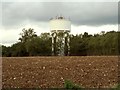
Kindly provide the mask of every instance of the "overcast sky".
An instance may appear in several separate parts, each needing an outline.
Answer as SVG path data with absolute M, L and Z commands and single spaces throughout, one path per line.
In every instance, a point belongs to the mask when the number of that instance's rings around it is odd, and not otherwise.
M 61 15 L 65 17 L 66 18 L 70 18 L 71 20 L 72 25 L 71 28 L 71 33 L 74 34 L 80 34 L 86 32 L 87 32 L 90 34 L 94 34 L 99 33 L 102 31 L 110 31 L 114 30 L 117 31 L 118 29 L 118 4 L 117 0 L 114 2 L 29 2 L 26 0 L 26 2 L 21 2 L 18 0 L 19 2 L 14 1 L 6 2 L 9 0 L 4 0 L 6 1 L 2 2 L 2 25 L 0 28 L 0 37 L 2 38 L 2 42 L 0 42 L 1 43 L 7 46 L 11 45 L 16 42 L 18 42 L 18 38 L 20 37 L 19 32 L 20 34 L 23 28 L 29 29 L 27 28 L 33 28 L 37 35 L 40 35 L 41 32 L 50 32 L 49 27 L 49 19 L 52 17 L 56 17 L 57 15 Z

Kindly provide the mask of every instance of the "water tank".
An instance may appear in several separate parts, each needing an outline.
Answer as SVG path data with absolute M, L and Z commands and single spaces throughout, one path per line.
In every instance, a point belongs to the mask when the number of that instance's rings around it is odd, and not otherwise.
M 71 24 L 70 20 L 68 20 L 62 17 L 57 17 L 59 18 L 51 19 L 50 22 L 50 29 L 51 31 L 55 30 L 64 31 L 62 30 L 66 31 L 64 30 L 70 31 L 71 29 Z

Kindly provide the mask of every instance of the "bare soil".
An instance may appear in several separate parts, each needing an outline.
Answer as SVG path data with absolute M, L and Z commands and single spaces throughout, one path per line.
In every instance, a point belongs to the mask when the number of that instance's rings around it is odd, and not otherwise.
M 50 56 L 52 57 L 3 57 L 2 60 L 2 87 L 5 88 L 63 88 L 64 86 L 64 82 L 65 80 L 69 80 L 73 82 L 74 83 L 86 88 L 110 88 L 117 84 L 118 80 L 118 57 L 116 56 L 78 56 L 60 57 L 58 56 L 54 57 Z

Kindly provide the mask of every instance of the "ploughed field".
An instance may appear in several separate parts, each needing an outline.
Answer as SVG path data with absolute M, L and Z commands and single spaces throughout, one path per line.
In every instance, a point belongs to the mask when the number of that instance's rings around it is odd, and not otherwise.
M 118 78 L 118 57 L 116 56 L 72 56 L 60 57 L 58 56 L 54 57 L 50 56 L 52 57 L 3 57 L 2 60 L 2 87 L 5 88 L 63 88 L 65 80 L 69 80 L 76 84 L 86 88 L 108 88 L 112 87 L 117 84 Z

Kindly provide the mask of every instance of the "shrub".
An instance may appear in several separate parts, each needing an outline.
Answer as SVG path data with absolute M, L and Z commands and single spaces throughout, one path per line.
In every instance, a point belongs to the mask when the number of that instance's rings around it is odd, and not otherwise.
M 81 90 L 82 88 L 78 85 L 77 85 L 72 82 L 68 80 L 65 80 L 64 86 L 66 89 L 70 89 Z
M 117 86 L 113 86 L 115 87 L 110 90 L 120 90 L 120 84 L 115 85 Z
M 118 84 L 117 87 L 118 90 L 120 90 L 120 84 Z

